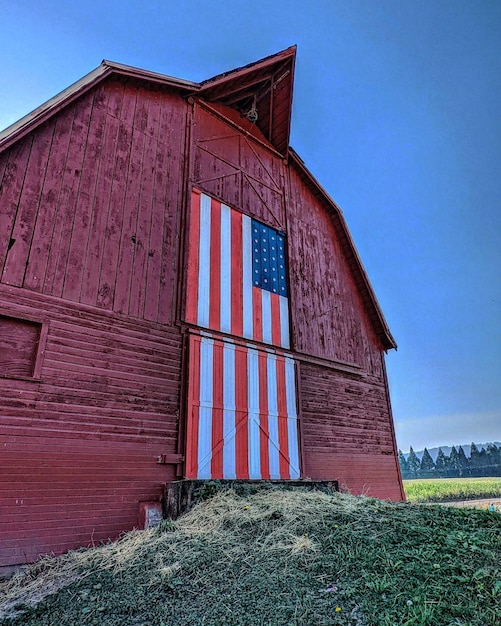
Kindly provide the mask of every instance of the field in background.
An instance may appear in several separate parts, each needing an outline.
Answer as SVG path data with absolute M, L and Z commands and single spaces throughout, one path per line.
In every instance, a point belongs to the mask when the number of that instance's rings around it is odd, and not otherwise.
M 501 498 L 501 477 L 485 477 L 483 478 L 455 478 L 403 480 L 406 496 L 408 501 L 413 502 L 439 502 L 456 501 L 495 498 Z

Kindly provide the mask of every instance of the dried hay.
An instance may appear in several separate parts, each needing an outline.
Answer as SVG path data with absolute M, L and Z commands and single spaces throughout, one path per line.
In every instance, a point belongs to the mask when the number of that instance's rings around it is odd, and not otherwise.
M 469 615 L 470 624 L 495 624 L 496 579 L 500 570 L 495 565 L 499 552 L 500 516 L 479 512 L 448 511 L 442 508 L 388 503 L 371 498 L 276 488 L 241 495 L 228 488 L 195 506 L 192 511 L 174 522 L 166 521 L 157 529 L 129 533 L 117 542 L 97 548 L 69 553 L 56 559 L 45 559 L 0 586 L 0 623 L 39 626 L 86 624 L 113 626 L 123 624 L 223 624 L 352 625 L 456 623 L 454 615 Z M 480 582 L 476 590 L 457 581 L 470 579 L 474 574 Z M 477 599 L 480 583 L 491 595 Z

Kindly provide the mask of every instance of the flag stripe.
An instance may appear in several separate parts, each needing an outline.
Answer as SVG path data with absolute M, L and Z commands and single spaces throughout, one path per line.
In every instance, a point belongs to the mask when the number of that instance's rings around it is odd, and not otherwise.
M 281 312 L 280 303 L 281 297 L 274 293 L 270 293 L 271 305 L 271 322 L 272 326 L 271 331 L 271 343 L 275 345 L 281 345 L 282 341 L 281 328 Z
M 300 476 L 300 462 L 299 455 L 298 434 L 296 400 L 296 387 L 295 364 L 292 358 L 285 357 L 285 367 L 286 387 L 285 385 L 288 422 L 288 435 L 289 445 L 288 445 L 290 461 L 291 479 L 298 479 Z
M 211 471 L 211 476 L 222 475 L 223 471 L 223 446 L 224 442 L 223 435 L 223 418 L 224 396 L 223 384 L 224 376 L 223 366 L 224 356 L 223 358 L 224 345 L 219 342 L 214 342 L 213 347 L 213 397 L 212 420 L 212 448 Z
M 220 261 L 220 292 L 221 296 L 220 315 L 220 330 L 227 333 L 234 333 L 238 335 L 232 325 L 232 299 L 233 295 L 232 272 L 232 260 L 234 244 L 232 240 L 231 217 L 232 210 L 224 204 L 221 207 L 221 238 Z M 241 252 L 235 256 L 241 258 Z
M 221 478 L 234 479 L 286 479 L 299 477 L 299 460 L 295 388 L 294 360 L 289 357 L 216 338 L 191 335 L 190 340 L 190 375 L 189 379 L 186 474 L 188 478 L 213 479 Z
M 190 343 L 190 364 L 189 387 L 188 414 L 187 427 L 187 438 L 186 471 L 187 477 L 195 478 L 198 474 L 198 456 L 197 452 L 198 448 L 199 409 L 200 387 L 200 342 L 192 339 Z
M 209 315 L 210 297 L 210 289 L 211 273 L 210 268 L 211 228 L 211 199 L 207 196 L 201 193 L 200 210 L 200 221 L 198 265 L 199 267 L 198 277 L 197 322 L 200 326 L 210 327 Z
M 278 440 L 280 455 L 279 461 L 280 465 L 280 473 L 281 477 L 290 478 L 289 468 L 290 464 L 289 453 L 288 428 L 287 407 L 287 402 L 286 393 L 278 394 L 278 412 L 279 416 L 278 433 Z M 277 388 L 286 390 L 285 363 L 283 358 L 278 357 L 276 361 L 277 371 Z
M 268 423 L 269 437 L 268 441 L 270 477 L 272 479 L 280 479 L 279 443 L 278 428 L 278 407 L 277 388 L 276 365 L 276 359 L 274 355 L 267 355 L 268 400 Z
M 235 459 L 237 477 L 243 479 L 249 479 L 248 448 L 248 431 L 247 426 L 249 406 L 248 373 L 247 351 L 239 346 L 236 350 L 235 367 L 236 393 L 236 430 L 235 434 L 236 460 Z
M 214 328 L 220 328 L 221 324 L 221 307 L 222 283 L 219 277 L 221 269 L 221 251 L 224 244 L 221 240 L 221 207 L 220 203 L 211 198 L 210 227 L 210 257 L 209 280 L 209 327 Z
M 258 450 L 260 443 L 260 436 L 259 421 L 260 415 L 259 393 L 262 386 L 262 382 L 259 369 L 259 364 L 260 356 L 257 350 L 253 349 L 249 349 L 247 354 L 248 368 L 248 388 L 249 392 L 248 405 L 248 422 L 249 444 L 248 450 L 249 466 L 249 478 L 254 479 L 260 479 L 261 475 L 260 456 L 252 452 Z
M 211 478 L 210 466 L 212 455 L 212 424 L 213 390 L 212 384 L 213 378 L 213 339 L 207 339 L 201 343 L 200 352 L 200 372 L 205 373 L 200 378 L 200 402 L 199 415 L 198 438 L 198 455 L 197 453 L 198 475 L 199 478 Z
M 193 192 L 191 198 L 191 209 L 190 218 L 187 271 L 187 285 L 192 286 L 198 284 L 199 264 L 199 248 L 200 226 L 200 193 Z M 186 320 L 191 323 L 198 323 L 198 316 L 197 311 L 198 305 L 197 301 L 198 293 L 198 289 L 188 287 L 186 291 Z
M 280 326 L 281 336 L 280 345 L 285 348 L 290 348 L 289 337 L 289 316 L 288 299 L 282 296 L 278 296 L 279 301 L 280 313 Z
M 242 215 L 236 211 L 231 211 L 231 255 L 233 259 L 231 266 L 231 330 L 233 334 L 241 337 L 244 332 L 244 315 L 243 286 L 245 282 L 243 259 L 243 224 Z
M 261 351 L 259 355 L 259 373 L 260 377 L 259 400 L 259 413 L 260 433 L 261 435 L 259 444 L 260 445 L 261 479 L 270 479 L 269 448 L 268 450 L 269 440 L 268 398 L 267 354 Z

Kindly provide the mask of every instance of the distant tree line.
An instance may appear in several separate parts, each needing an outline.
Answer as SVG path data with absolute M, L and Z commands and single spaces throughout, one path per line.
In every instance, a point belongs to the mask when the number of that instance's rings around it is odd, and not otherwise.
M 470 453 L 470 457 L 466 456 L 462 446 L 457 447 L 453 446 L 449 455 L 444 454 L 441 447 L 438 451 L 435 462 L 426 447 L 420 460 L 411 445 L 409 455 L 405 455 L 399 449 L 398 456 L 403 479 L 453 477 L 464 477 L 501 476 L 501 448 L 493 444 L 487 444 L 486 448 L 479 449 L 472 441 Z

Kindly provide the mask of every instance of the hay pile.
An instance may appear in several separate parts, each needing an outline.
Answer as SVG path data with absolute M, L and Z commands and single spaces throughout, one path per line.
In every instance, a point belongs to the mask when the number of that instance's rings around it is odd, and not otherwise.
M 500 514 L 390 503 L 364 497 L 269 488 L 250 495 L 238 495 L 232 490 L 222 491 L 175 522 L 165 522 L 157 529 L 127 534 L 122 540 L 104 547 L 75 552 L 56 559 L 42 561 L 26 572 L 0 585 L 0 625 L 68 626 L 97 624 L 101 626 L 260 625 L 424 625 L 489 626 L 501 623 Z

